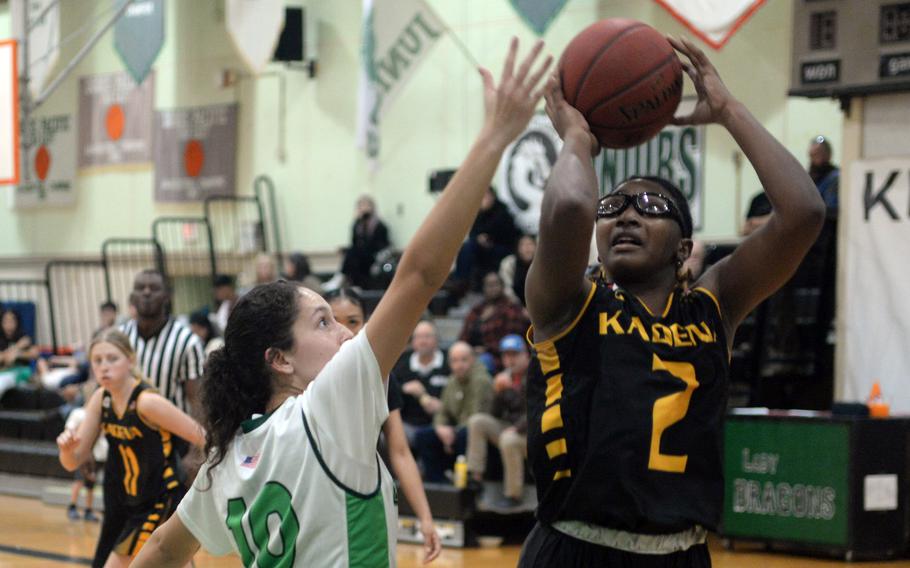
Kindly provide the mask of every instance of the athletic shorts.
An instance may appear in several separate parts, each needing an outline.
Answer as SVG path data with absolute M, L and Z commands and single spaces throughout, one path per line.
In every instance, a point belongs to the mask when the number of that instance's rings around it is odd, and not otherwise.
M 521 553 L 518 568 L 596 568 L 711 568 L 711 562 L 707 544 L 697 544 L 684 551 L 667 554 L 638 554 L 586 542 L 564 534 L 545 524 L 538 522 L 534 527 L 525 542 Z
M 139 552 L 154 530 L 173 514 L 180 500 L 181 494 L 174 492 L 165 493 L 159 500 L 147 506 L 135 507 L 126 507 L 121 504 L 111 503 L 115 499 L 109 499 L 105 490 L 105 508 L 101 530 L 93 564 L 93 568 L 102 568 L 111 553 L 133 557 Z

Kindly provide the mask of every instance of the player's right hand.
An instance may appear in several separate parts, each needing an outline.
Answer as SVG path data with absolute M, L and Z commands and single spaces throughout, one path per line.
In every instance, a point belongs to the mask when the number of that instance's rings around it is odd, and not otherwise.
M 56 440 L 59 449 L 63 451 L 68 451 L 74 449 L 78 444 L 80 440 L 76 433 L 71 430 L 64 430 L 64 432 L 59 435 Z
M 585 140 L 590 146 L 591 155 L 596 156 L 600 151 L 600 145 L 592 133 L 588 123 L 582 114 L 565 100 L 557 73 L 552 73 L 544 89 L 544 95 L 546 103 L 546 111 L 553 125 L 561 139 L 565 141 L 571 136 L 578 136 Z

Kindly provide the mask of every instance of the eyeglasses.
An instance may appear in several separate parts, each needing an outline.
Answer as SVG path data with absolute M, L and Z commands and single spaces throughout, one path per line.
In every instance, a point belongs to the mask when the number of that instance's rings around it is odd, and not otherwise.
M 677 208 L 671 199 L 659 193 L 653 192 L 644 192 L 633 195 L 622 193 L 612 193 L 605 196 L 598 202 L 597 219 L 619 217 L 631 203 L 639 214 L 652 217 L 665 217 L 674 220 L 685 233 L 683 221 Z

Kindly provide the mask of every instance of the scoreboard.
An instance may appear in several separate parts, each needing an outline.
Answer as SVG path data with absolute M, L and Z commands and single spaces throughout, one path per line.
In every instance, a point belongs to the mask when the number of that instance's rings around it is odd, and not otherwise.
M 789 94 L 795 96 L 830 97 L 906 91 L 910 91 L 910 0 L 794 0 L 791 79 Z

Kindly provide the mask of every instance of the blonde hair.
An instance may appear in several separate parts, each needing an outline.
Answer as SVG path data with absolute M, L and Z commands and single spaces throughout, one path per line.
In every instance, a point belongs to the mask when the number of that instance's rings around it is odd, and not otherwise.
M 114 328 L 108 328 L 98 333 L 93 339 L 89 347 L 87 352 L 89 360 L 91 360 L 91 354 L 94 347 L 101 343 L 108 343 L 112 345 L 120 351 L 131 360 L 135 361 L 136 357 L 135 351 L 128 337 L 122 332 Z M 140 380 L 144 380 L 144 377 L 134 364 L 130 370 L 132 376 Z

